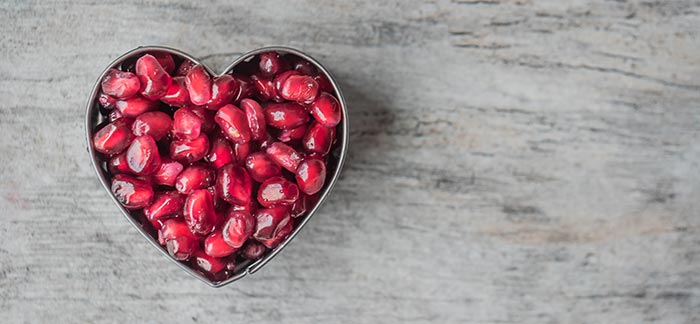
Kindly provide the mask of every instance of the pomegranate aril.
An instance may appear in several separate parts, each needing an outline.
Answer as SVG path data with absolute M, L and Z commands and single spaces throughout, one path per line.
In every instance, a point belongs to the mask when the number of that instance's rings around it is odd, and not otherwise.
M 218 196 L 229 203 L 246 204 L 251 200 L 252 190 L 252 181 L 245 168 L 244 167 L 232 164 L 228 164 L 218 170 L 216 177 L 216 192 Z
M 141 175 L 147 175 L 157 172 L 161 164 L 161 159 L 156 142 L 151 136 L 145 135 L 135 138 L 126 152 L 127 165 L 134 174 Z
M 177 70 L 175 74 L 175 76 L 186 76 L 192 68 L 194 68 L 197 64 L 189 60 L 185 59 L 180 65 Z
M 164 137 L 172 128 L 173 122 L 170 116 L 163 112 L 159 111 L 155 111 L 151 112 L 147 112 L 142 114 L 137 117 L 132 125 L 132 130 L 135 136 L 139 136 L 148 135 L 157 141 Z
M 101 87 L 103 94 L 120 99 L 127 99 L 136 95 L 139 91 L 141 85 L 138 77 L 136 74 L 129 72 L 125 72 L 115 69 L 110 69 L 102 80 Z
M 208 154 L 206 158 L 208 162 L 212 164 L 215 168 L 219 169 L 225 165 L 231 163 L 235 161 L 235 156 L 230 144 L 224 137 L 220 136 L 216 136 L 212 141 L 211 147 Z
M 178 176 L 182 171 L 184 167 L 181 163 L 169 159 L 167 160 L 163 160 L 158 170 L 153 176 L 154 183 L 159 185 L 163 185 L 173 187 Z
M 111 110 L 116 107 L 116 102 L 119 100 L 116 98 L 103 93 L 99 93 L 98 101 L 103 108 L 107 110 Z
M 175 219 L 168 219 L 163 221 L 161 227 L 158 231 L 158 240 L 161 245 L 165 245 L 169 254 L 177 260 L 182 261 L 189 259 L 194 253 L 197 250 L 199 238 L 190 231 L 186 223 L 181 220 Z
M 202 65 L 197 65 L 188 72 L 185 79 L 186 86 L 189 93 L 192 104 L 200 106 L 206 104 L 212 98 L 212 82 L 208 73 Z
M 241 247 L 245 242 L 256 230 L 256 220 L 249 212 L 243 211 L 229 211 L 225 222 L 223 226 L 223 240 L 230 246 L 237 249 Z
M 152 204 L 148 207 L 144 209 L 144 214 L 151 223 L 158 222 L 182 212 L 182 211 L 186 196 L 182 195 L 175 191 L 169 191 L 165 192 L 158 192 L 156 193 Z
M 109 172 L 113 175 L 123 173 L 131 173 L 131 171 L 128 167 L 126 159 L 126 152 L 123 152 L 114 156 L 108 161 L 107 166 Z
M 184 218 L 191 232 L 198 235 L 207 235 L 212 231 L 218 222 L 218 216 L 215 211 L 212 194 L 208 190 L 204 189 L 199 189 L 191 192 L 187 197 L 184 208 Z
M 268 103 L 264 109 L 264 113 L 267 124 L 275 128 L 282 129 L 288 129 L 297 127 L 306 123 L 310 120 L 309 114 L 304 107 L 296 103 L 290 102 L 286 102 L 284 103 Z
M 236 143 L 247 143 L 251 138 L 251 132 L 246 117 L 245 113 L 234 105 L 228 104 L 218 110 L 215 116 L 215 121 L 220 127 L 226 136 L 232 141 Z
M 306 132 L 301 142 L 303 147 L 306 152 L 319 154 L 321 156 L 326 156 L 329 152 L 332 145 L 335 139 L 335 128 L 326 127 L 316 122 L 313 122 Z
M 139 78 L 141 86 L 140 89 L 141 94 L 148 99 L 155 100 L 159 99 L 165 95 L 172 81 L 171 77 L 165 69 L 161 65 L 153 55 L 147 54 L 137 60 L 135 68 L 136 74 Z
M 170 145 L 170 157 L 175 160 L 189 163 L 201 160 L 207 153 L 209 146 L 209 140 L 205 134 L 200 134 L 200 136 L 191 140 L 174 140 Z
M 248 203 L 244 204 L 230 204 L 230 206 L 229 210 L 232 211 L 245 211 L 251 213 L 257 208 L 257 204 L 255 200 L 251 199 Z
M 236 94 L 237 94 L 233 99 L 232 103 L 238 103 L 241 99 L 251 97 L 255 92 L 255 87 L 251 78 L 247 76 L 239 74 L 232 74 L 232 76 L 237 82 L 239 88 Z
M 334 93 L 334 89 L 333 86 L 329 80 L 324 74 L 320 73 L 313 77 L 316 82 L 318 83 L 319 87 L 319 91 L 323 92 Z
M 289 64 L 291 69 L 295 70 L 301 73 L 301 74 L 313 76 L 317 74 L 318 72 L 315 66 L 309 62 L 297 56 L 291 55 L 286 55 L 285 58 Z
M 266 127 L 266 123 L 264 111 L 258 102 L 248 98 L 240 100 L 240 107 L 244 110 L 247 121 L 247 124 L 250 130 L 252 140 L 261 140 L 265 137 Z
M 266 180 L 261 184 L 257 194 L 257 199 L 260 204 L 265 207 L 270 207 L 276 205 L 292 205 L 299 197 L 299 189 L 296 184 L 282 177 L 273 177 Z
M 159 63 L 168 74 L 172 74 L 175 70 L 175 63 L 173 58 L 170 54 L 163 52 L 152 52 L 148 54 L 150 54 L 154 56 L 157 60 Z
M 201 131 L 206 133 L 210 133 L 212 131 L 216 128 L 216 124 L 214 120 L 214 116 L 215 112 L 207 109 L 201 106 L 190 106 L 189 109 L 202 120 L 202 124 Z
M 112 109 L 114 110 L 111 110 L 108 116 L 108 121 L 111 122 L 112 122 L 119 119 L 123 117 L 122 113 L 117 109 Z
M 215 174 L 213 170 L 206 165 L 199 163 L 201 164 L 194 164 L 184 169 L 178 176 L 175 182 L 175 187 L 177 191 L 184 194 L 188 194 L 197 189 L 204 189 L 214 184 L 215 178 Z
M 283 228 L 290 222 L 291 217 L 287 206 L 275 206 L 277 207 L 266 208 L 257 210 L 254 215 L 256 222 L 256 228 L 253 236 L 257 241 L 269 240 L 275 237 L 280 231 Z
M 270 146 L 274 143 L 276 142 L 276 138 L 273 137 L 270 133 L 266 133 L 264 139 L 258 143 L 258 147 L 260 151 L 264 151 Z
M 301 139 L 304 137 L 307 128 L 306 125 L 301 125 L 299 126 L 294 128 L 282 130 L 278 136 L 278 138 L 281 142 L 285 142 L 296 141 Z
M 288 68 L 286 63 L 277 52 L 266 52 L 260 54 L 259 68 L 261 72 L 265 75 L 269 76 L 273 76 L 281 72 L 282 72 Z
M 187 237 L 179 237 L 166 241 L 165 244 L 166 248 L 169 254 L 176 260 L 181 261 L 185 261 L 190 259 L 197 250 L 198 240 Z
M 301 193 L 299 199 L 298 198 L 291 207 L 290 213 L 292 218 L 296 218 L 302 216 L 307 212 L 308 208 L 312 205 L 310 201 L 310 196 L 309 196 L 305 194 Z
M 306 194 L 311 195 L 318 193 L 322 188 L 324 184 L 326 176 L 326 167 L 324 162 L 321 159 L 308 157 L 299 164 L 295 177 L 299 189 Z
M 245 166 L 248 171 L 250 175 L 255 181 L 259 182 L 263 182 L 269 178 L 282 175 L 281 167 L 269 157 L 265 154 L 261 152 L 251 153 L 246 159 L 245 162 Z
M 111 190 L 117 200 L 127 209 L 139 209 L 149 206 L 152 202 L 154 196 L 154 192 L 150 184 L 146 181 L 127 175 L 120 174 L 114 176 L 111 183 Z
M 222 259 L 211 256 L 200 250 L 197 250 L 193 255 L 190 261 L 193 266 L 209 275 L 214 275 L 226 269 L 226 262 Z
M 250 154 L 251 150 L 251 146 L 250 142 L 246 142 L 248 143 L 234 143 L 233 147 L 234 153 L 236 160 L 236 162 L 241 164 L 245 162 L 246 157 Z
M 293 230 L 293 226 L 292 222 L 289 222 L 281 229 L 279 231 L 275 236 L 274 238 L 267 240 L 261 240 L 260 242 L 265 246 L 268 248 L 273 249 L 280 245 L 291 233 Z
M 315 100 L 319 91 L 319 85 L 311 76 L 303 75 L 291 75 L 283 82 L 278 90 L 279 95 L 284 99 L 301 103 L 309 104 Z
M 150 100 L 146 98 L 140 96 L 136 96 L 125 100 L 120 100 L 115 103 L 115 106 L 124 117 L 128 117 L 133 118 L 139 115 L 149 111 L 158 110 L 158 102 Z
M 230 75 L 226 74 L 214 78 L 212 84 L 211 99 L 207 104 L 206 108 L 212 110 L 216 110 L 226 104 L 230 103 L 236 97 L 237 93 L 240 89 L 236 80 Z
M 175 107 L 181 107 L 190 104 L 189 92 L 187 90 L 184 77 L 173 77 L 172 82 L 164 96 L 160 98 L 162 102 Z
M 291 172 L 295 173 L 297 168 L 299 164 L 302 160 L 304 156 L 300 153 L 295 150 L 291 147 L 283 143 L 279 142 L 275 142 L 266 148 L 266 153 L 271 159 L 284 168 Z
M 125 150 L 129 145 L 134 137 L 130 128 L 129 122 L 123 119 L 118 119 L 106 125 L 94 134 L 93 139 L 93 145 L 96 151 L 109 155 L 115 155 Z
M 275 88 L 275 90 L 278 95 L 281 93 L 282 87 L 284 83 L 289 77 L 294 76 L 299 76 L 303 75 L 299 72 L 294 70 L 289 70 L 279 74 L 273 79 L 273 83 Z
M 243 258 L 250 260 L 256 260 L 260 258 L 264 253 L 266 249 L 262 244 L 253 241 L 249 241 L 240 249 L 240 253 Z
M 187 139 L 189 140 L 194 139 L 200 136 L 203 121 L 192 110 L 183 107 L 175 111 L 173 118 L 173 134 L 179 139 Z
M 220 230 L 216 230 L 208 235 L 204 241 L 204 251 L 207 255 L 220 258 L 228 256 L 236 252 L 238 248 L 233 247 L 227 243 L 224 239 L 224 234 Z
M 335 127 L 340 122 L 341 116 L 341 111 L 340 104 L 334 96 L 326 92 L 323 92 L 309 106 L 309 110 L 312 116 L 322 125 L 328 127 Z
M 278 102 L 284 101 L 284 99 L 279 96 L 275 87 L 273 79 L 266 77 L 258 75 L 252 75 L 251 79 L 255 88 L 257 91 L 257 96 L 263 101 L 267 101 L 272 100 Z

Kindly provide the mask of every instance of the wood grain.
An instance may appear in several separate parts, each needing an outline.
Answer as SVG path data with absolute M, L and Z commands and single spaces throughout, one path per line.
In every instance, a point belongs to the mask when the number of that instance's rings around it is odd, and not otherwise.
M 0 2 L 0 216 L 0 312 L 3 323 L 221 322 L 314 323 L 700 323 L 700 28 L 700 2 L 688 0 L 662 1 L 459 0 L 455 1 L 175 1 L 11 1 Z M 101 70 L 114 58 L 127 49 L 146 44 L 175 46 L 202 58 L 212 66 L 222 68 L 240 53 L 264 45 L 282 44 L 301 48 L 328 65 L 340 82 L 350 107 L 351 137 L 350 152 L 344 173 L 329 202 L 282 255 L 252 277 L 222 289 L 211 289 L 182 272 L 151 248 L 121 217 L 91 171 L 83 134 L 84 102 Z

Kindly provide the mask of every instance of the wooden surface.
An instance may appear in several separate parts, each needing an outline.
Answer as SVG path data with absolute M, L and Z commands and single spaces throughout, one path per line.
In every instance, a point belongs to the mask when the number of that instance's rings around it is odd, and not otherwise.
M 183 1 L 167 4 L 157 1 L 9 1 L 0 2 L 0 313 L 3 323 L 242 323 L 699 323 L 700 315 L 700 1 L 663 1 L 460 0 L 454 1 Z M 154 250 L 121 216 L 95 178 L 85 148 L 83 119 L 85 101 L 100 71 L 123 51 L 146 44 L 180 47 L 219 70 L 243 51 L 272 44 L 295 46 L 318 58 L 335 73 L 349 102 L 351 127 L 350 153 L 342 177 L 329 201 L 283 254 L 254 276 L 222 289 L 212 289 L 185 274 Z

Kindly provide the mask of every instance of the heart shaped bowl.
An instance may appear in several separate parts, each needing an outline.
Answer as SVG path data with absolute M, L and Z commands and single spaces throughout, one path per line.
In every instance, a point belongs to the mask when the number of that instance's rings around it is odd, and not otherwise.
M 85 118 L 85 126 L 88 149 L 93 167 L 102 186 L 109 195 L 111 199 L 124 216 L 152 246 L 159 250 L 163 255 L 187 273 L 200 280 L 212 287 L 221 287 L 258 271 L 281 252 L 299 233 L 327 198 L 338 179 L 347 153 L 348 145 L 348 118 L 347 107 L 338 84 L 327 69 L 315 59 L 299 50 L 293 48 L 278 46 L 273 46 L 261 48 L 245 53 L 225 68 L 221 74 L 217 74 L 210 68 L 188 54 L 176 49 L 160 46 L 145 46 L 136 48 L 122 55 L 109 64 L 97 80 L 88 99 Z M 244 261 L 236 264 L 232 275 L 224 280 L 213 280 L 191 268 L 185 263 L 175 260 L 158 242 L 156 237 L 149 233 L 150 224 L 132 213 L 121 205 L 111 191 L 110 186 L 111 177 L 107 170 L 106 163 L 100 159 L 93 147 L 93 136 L 98 126 L 106 121 L 107 117 L 101 113 L 102 108 L 98 101 L 102 80 L 111 67 L 119 69 L 125 64 L 132 64 L 141 55 L 151 52 L 165 52 L 171 54 L 176 61 L 189 60 L 197 64 L 202 64 L 212 77 L 229 73 L 236 72 L 236 68 L 249 62 L 257 55 L 268 51 L 275 51 L 281 54 L 297 56 L 311 63 L 318 69 L 319 73 L 323 73 L 331 83 L 342 110 L 342 119 L 337 128 L 336 142 L 331 151 L 327 165 L 327 176 L 324 186 L 318 194 L 318 199 L 315 205 L 307 211 L 306 215 L 296 219 L 294 229 L 287 239 L 275 248 L 266 251 L 260 259 L 253 261 Z

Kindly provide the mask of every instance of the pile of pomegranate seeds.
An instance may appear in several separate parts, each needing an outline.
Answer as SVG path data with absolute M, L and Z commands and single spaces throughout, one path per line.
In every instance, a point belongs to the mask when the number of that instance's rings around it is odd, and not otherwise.
M 121 64 L 121 70 L 110 69 L 102 81 L 98 100 L 107 121 L 96 129 L 93 140 L 94 149 L 99 153 L 111 178 L 111 189 L 118 201 L 134 215 L 140 215 L 144 226 L 149 227 L 160 242 L 175 259 L 184 262 L 213 280 L 224 280 L 232 275 L 235 265 L 246 260 L 255 260 L 284 241 L 293 230 L 298 221 L 316 201 L 327 179 L 327 165 L 335 160 L 329 154 L 336 141 L 336 128 L 342 118 L 340 104 L 328 79 L 309 62 L 293 55 L 282 55 L 276 52 L 263 53 L 239 66 L 230 74 L 212 77 L 204 67 L 166 53 L 156 52 L 141 56 L 134 62 Z

